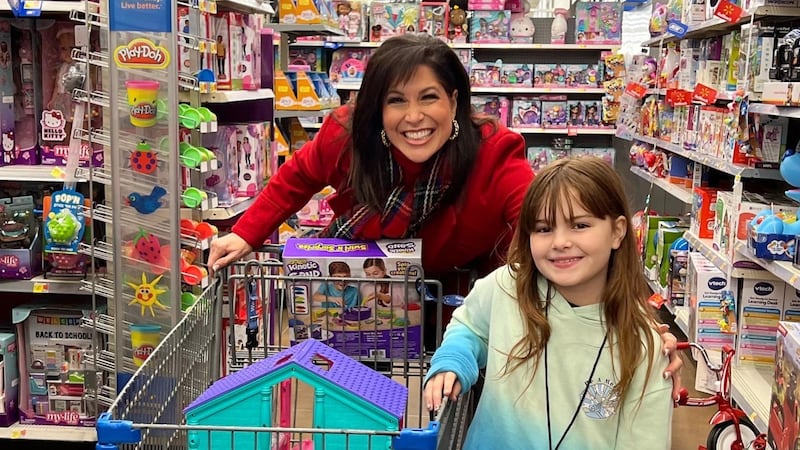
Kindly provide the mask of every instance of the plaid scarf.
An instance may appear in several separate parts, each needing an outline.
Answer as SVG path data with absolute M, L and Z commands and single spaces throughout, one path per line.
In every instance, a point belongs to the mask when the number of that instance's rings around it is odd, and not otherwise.
M 389 152 L 389 164 L 390 182 L 393 188 L 385 204 L 383 211 L 377 211 L 366 205 L 356 204 L 343 214 L 335 218 L 327 228 L 320 233 L 320 237 L 329 237 L 345 239 L 371 239 L 388 238 L 399 239 L 415 237 L 427 219 L 437 211 L 444 196 L 450 186 L 450 172 L 443 165 L 441 154 L 437 154 L 434 159 L 419 176 L 411 192 L 406 189 L 402 180 L 402 170 Z

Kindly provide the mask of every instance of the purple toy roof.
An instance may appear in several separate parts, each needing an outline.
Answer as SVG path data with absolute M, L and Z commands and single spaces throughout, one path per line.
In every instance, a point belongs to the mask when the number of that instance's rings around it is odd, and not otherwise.
M 286 367 L 293 366 L 302 368 L 371 403 L 395 417 L 400 418 L 404 415 L 408 392 L 406 387 L 388 377 L 376 372 L 365 365 L 318 341 L 309 339 L 272 356 L 225 377 L 217 381 L 188 406 L 184 409 L 185 413 L 240 387 Z M 330 369 L 314 364 L 313 360 L 317 355 L 331 362 Z

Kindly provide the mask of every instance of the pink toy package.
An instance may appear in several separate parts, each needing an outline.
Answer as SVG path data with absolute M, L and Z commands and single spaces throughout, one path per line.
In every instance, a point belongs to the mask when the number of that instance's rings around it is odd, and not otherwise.
M 260 123 L 252 123 L 254 124 L 238 125 L 236 127 L 238 175 L 239 183 L 238 189 L 236 195 L 240 197 L 253 197 L 260 192 L 265 180 L 264 175 L 264 159 L 265 155 L 263 146 L 264 140 L 264 126 Z
M 567 97 L 558 95 L 542 96 L 542 126 L 545 128 L 567 128 Z
M 419 24 L 418 27 L 419 32 L 428 34 L 447 42 L 446 29 L 449 7 L 446 2 L 422 2 L 420 6 Z
M 508 126 L 509 101 L 507 97 L 501 96 L 472 96 L 471 101 L 473 108 L 478 112 L 484 113 L 496 117 L 502 125 Z
M 577 2 L 574 4 L 575 10 L 575 18 L 576 22 L 575 33 L 577 44 L 600 44 L 617 45 L 621 44 L 622 3 L 610 2 Z
M 511 126 L 518 128 L 537 128 L 541 127 L 541 100 L 536 97 L 514 97 L 512 103 Z
M 531 87 L 532 85 L 533 72 L 531 66 L 527 64 L 503 64 L 502 67 L 501 84 L 505 86 L 516 87 Z
M 377 2 L 372 3 L 370 7 L 371 15 L 369 39 L 370 42 L 381 42 L 391 37 L 404 34 L 407 32 L 414 33 L 419 22 L 420 5 L 413 3 L 399 3 Z
M 0 93 L 3 99 L 9 98 L 14 95 L 15 91 L 13 72 L 11 57 L 11 50 L 13 46 L 11 39 L 11 26 L 9 21 L 3 20 L 0 23 Z M 3 157 L 0 161 L 0 165 L 12 164 L 15 145 L 15 138 L 14 103 L 3 101 L 0 105 L 0 131 L 2 134 Z
M 356 84 L 360 83 L 363 77 L 366 66 L 372 51 L 371 49 L 340 48 L 333 52 L 329 71 L 330 82 L 336 84 L 344 84 L 351 83 Z
M 469 74 L 470 72 L 470 84 L 474 87 L 498 87 L 502 85 L 501 80 L 502 69 L 503 65 L 502 60 L 498 59 L 493 63 L 484 63 L 473 61 L 470 65 Z
M 34 107 L 35 92 L 33 70 L 33 47 L 31 31 L 26 29 L 19 29 L 11 25 L 13 67 L 16 68 L 13 75 L 16 88 L 14 95 L 14 128 L 12 136 L 3 135 L 2 140 L 4 152 L 14 149 L 10 159 L 11 164 L 24 165 L 34 165 L 39 164 L 39 146 L 37 137 L 38 131 L 37 127 L 38 123 Z
M 42 165 L 65 165 L 68 154 L 70 137 L 74 126 L 78 126 L 84 130 L 101 128 L 100 115 L 91 114 L 91 125 L 82 120 L 80 125 L 73 123 L 74 103 L 64 83 L 65 76 L 76 67 L 71 54 L 72 49 L 76 47 L 75 22 L 56 22 L 51 26 L 40 30 L 41 38 L 41 52 L 43 61 L 53 61 L 57 63 L 43 65 L 42 81 L 43 109 L 40 120 L 41 160 Z M 102 166 L 104 161 L 102 145 L 90 147 L 88 143 L 81 142 L 80 159 L 82 167 L 91 164 L 96 167 Z
M 218 201 L 220 206 L 231 206 L 239 188 L 237 142 L 237 126 L 220 126 L 216 134 L 203 134 L 203 142 L 206 148 L 214 152 L 218 163 L 218 168 L 210 173 L 204 180 L 205 189 L 217 194 Z
M 473 11 L 470 20 L 470 41 L 476 43 L 506 43 L 510 42 L 510 11 L 504 10 L 500 11 Z
M 213 69 L 217 83 L 217 88 L 223 90 L 230 90 L 232 87 L 231 44 L 231 35 L 229 25 L 229 14 L 214 16 L 210 16 L 210 22 L 212 37 L 215 43 L 216 54 L 209 55 L 213 60 Z
M 364 34 L 365 21 L 363 15 L 363 10 L 366 6 L 359 1 L 355 0 L 351 1 L 343 0 L 337 0 L 334 4 L 339 28 L 345 35 L 341 38 L 335 40 L 359 41 L 363 38 Z
M 232 90 L 257 90 L 260 86 L 260 72 L 259 68 L 260 46 L 260 35 L 261 21 L 260 16 L 237 13 L 226 13 L 228 18 L 230 41 L 229 55 L 232 71 L 231 78 Z

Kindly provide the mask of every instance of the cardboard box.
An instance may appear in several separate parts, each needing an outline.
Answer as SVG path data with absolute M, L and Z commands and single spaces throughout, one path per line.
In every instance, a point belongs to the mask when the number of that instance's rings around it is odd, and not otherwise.
M 291 293 L 288 338 L 292 344 L 310 338 L 317 339 L 350 356 L 373 359 L 398 358 L 418 358 L 421 350 L 421 303 L 413 283 L 420 274 L 421 241 L 413 239 L 394 241 L 349 241 L 337 239 L 288 239 L 283 253 L 284 269 L 287 276 L 297 278 L 288 286 Z M 407 275 L 410 281 L 408 285 L 403 281 Z M 335 278 L 348 278 L 340 282 Z
M 18 393 L 20 384 L 17 357 L 17 351 L 16 336 L 11 333 L 0 333 L 0 426 L 5 427 L 9 426 L 17 422 L 18 418 Z
M 732 295 L 735 304 L 738 289 L 727 279 L 726 274 L 717 268 L 700 253 L 693 252 L 689 254 L 689 263 L 687 287 L 687 294 L 689 298 L 690 310 L 688 339 L 700 343 L 709 351 L 720 351 L 723 345 L 734 346 L 735 335 L 723 332 L 720 328 L 719 321 L 722 317 L 721 304 L 726 295 Z
M 762 280 L 750 279 L 743 279 L 740 300 L 739 331 L 738 348 L 736 354 L 739 360 L 744 362 L 774 364 L 777 325 L 781 318 L 785 294 L 785 283 L 779 280 L 766 279 Z
M 797 375 L 800 371 L 800 323 L 780 322 L 778 326 L 776 360 L 769 412 L 768 441 L 773 450 L 794 450 L 797 442 L 800 437 L 800 417 L 798 417 L 797 400 L 797 392 L 798 386 Z
M 90 316 L 92 312 L 91 306 L 80 307 L 32 304 L 15 307 L 12 311 L 12 319 L 17 328 L 19 369 L 21 384 L 19 396 L 19 422 L 23 424 L 85 426 L 94 428 L 98 411 L 91 411 L 95 403 L 84 401 L 84 385 L 92 382 L 94 374 L 84 363 L 84 353 L 91 350 L 93 333 L 91 329 L 80 327 L 81 318 Z
M 784 303 L 782 313 L 783 314 L 781 320 L 791 322 L 800 322 L 800 291 L 796 290 L 792 285 L 786 283 L 785 289 Z

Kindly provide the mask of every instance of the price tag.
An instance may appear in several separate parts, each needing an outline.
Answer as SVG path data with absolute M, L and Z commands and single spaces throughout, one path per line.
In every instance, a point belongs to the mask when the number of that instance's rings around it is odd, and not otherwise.
M 578 134 L 578 129 L 575 127 L 568 127 L 567 130 L 567 135 L 570 136 L 577 136 Z
M 33 290 L 32 292 L 36 294 L 44 294 L 49 292 L 49 283 L 45 282 L 35 282 L 33 286 Z
M 39 0 L 8 0 L 9 6 L 15 17 L 38 17 L 41 15 L 42 5 L 43 2 Z
M 58 179 L 62 179 L 66 178 L 66 172 L 62 169 L 59 167 L 57 167 L 52 170 L 51 170 L 50 174 L 55 178 Z
M 716 90 L 712 88 L 702 84 L 698 83 L 695 87 L 692 98 L 694 101 L 698 101 L 706 105 L 713 104 L 716 100 L 718 94 Z
M 27 433 L 27 429 L 13 429 L 11 432 L 11 439 L 19 439 L 25 437 Z
M 683 38 L 688 31 L 688 26 L 677 20 L 673 19 L 668 21 L 667 32 L 674 35 L 679 38 Z
M 743 9 L 739 6 L 732 3 L 728 0 L 721 0 L 715 9 L 714 15 L 732 24 L 738 23 L 743 13 Z
M 626 93 L 634 97 L 634 98 L 641 99 L 645 96 L 647 91 L 647 87 L 638 83 L 632 82 L 627 85 L 625 89 L 625 93 Z

